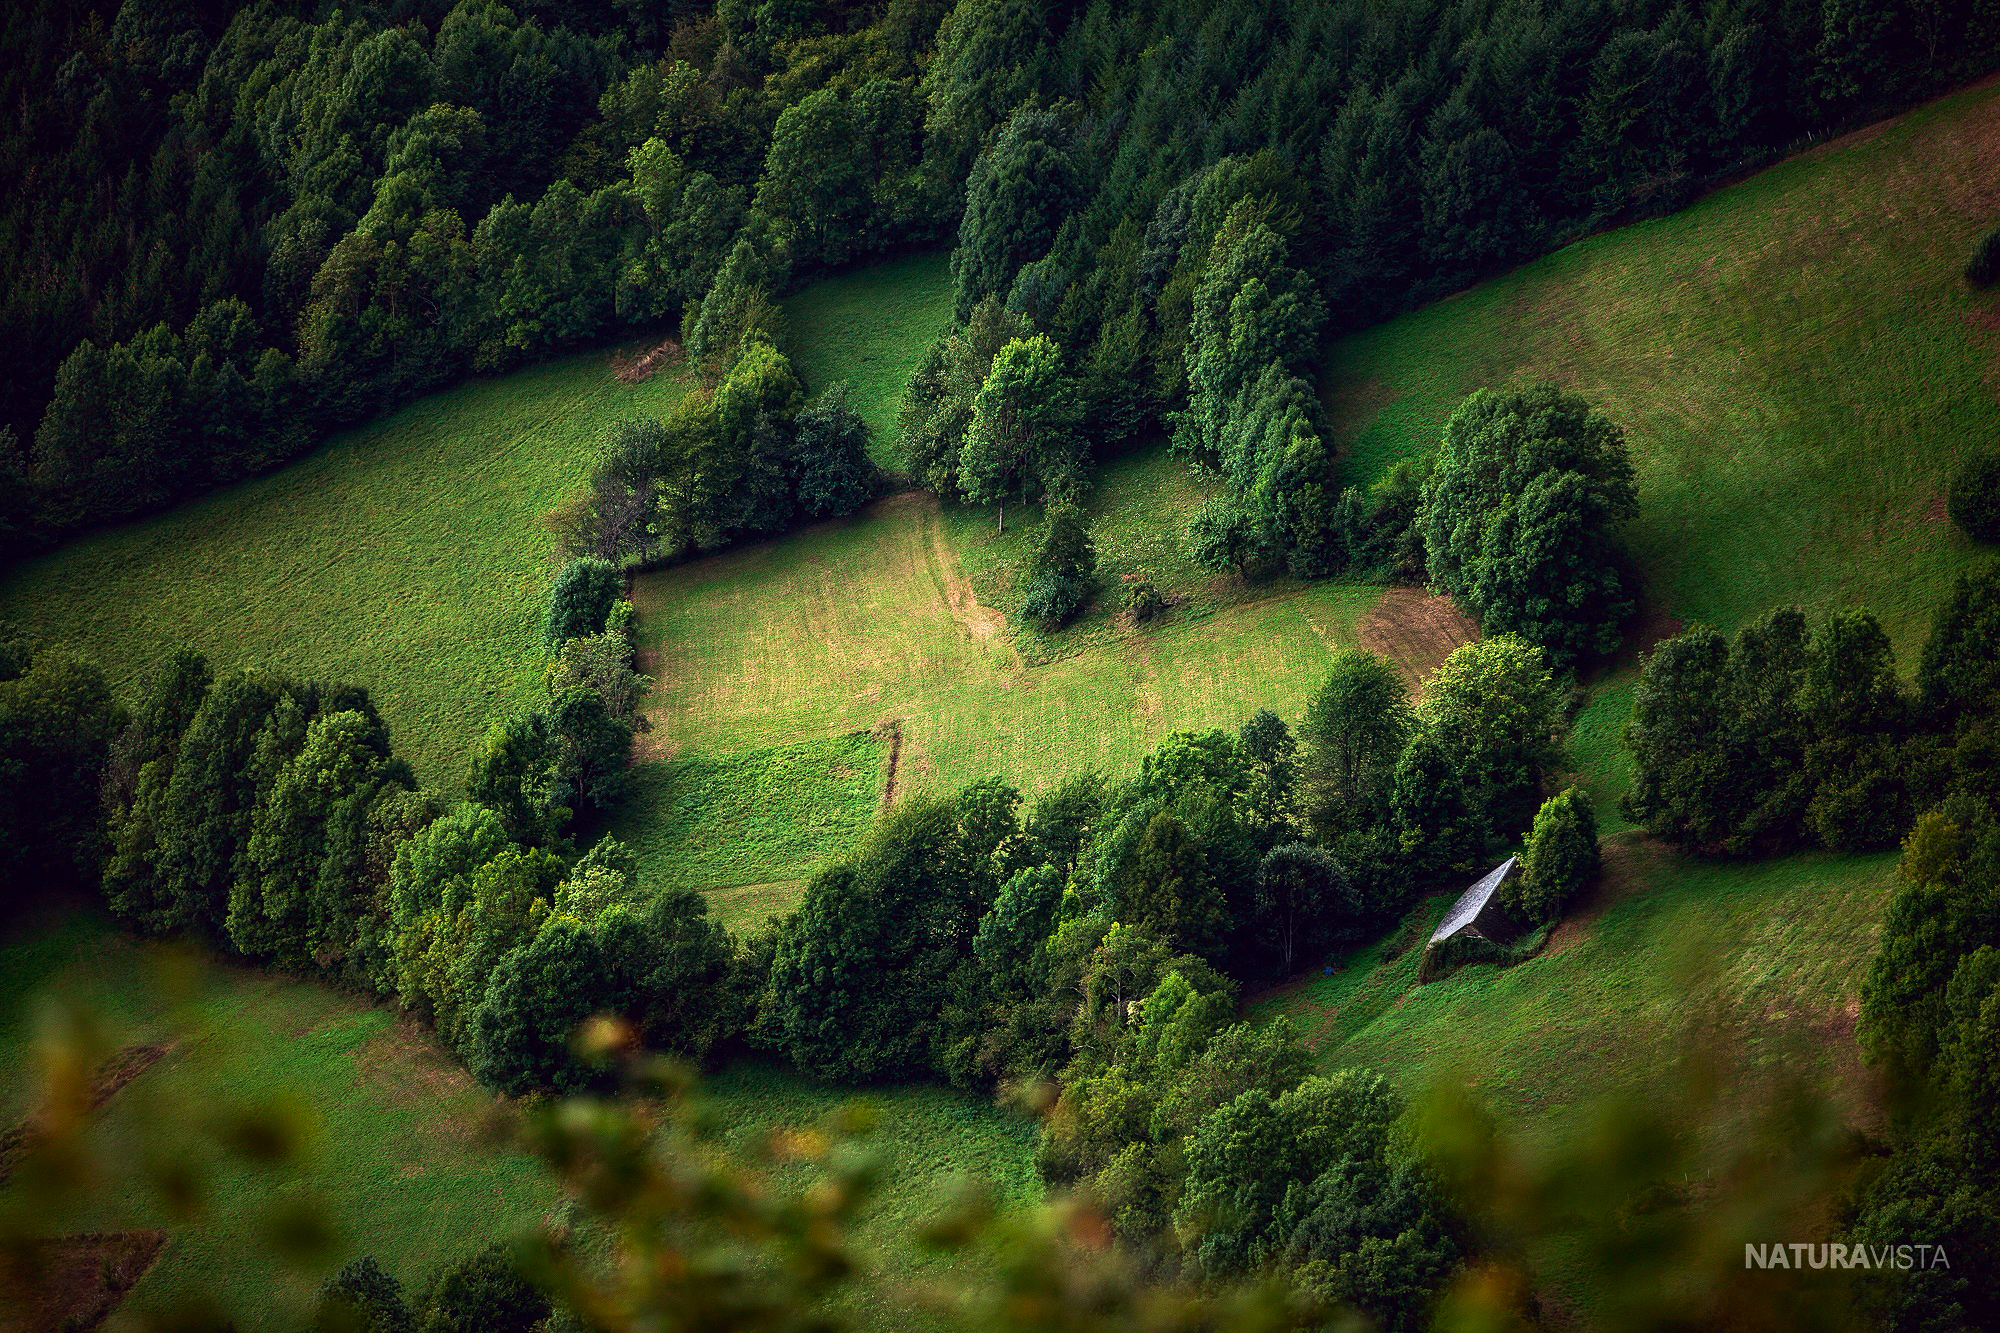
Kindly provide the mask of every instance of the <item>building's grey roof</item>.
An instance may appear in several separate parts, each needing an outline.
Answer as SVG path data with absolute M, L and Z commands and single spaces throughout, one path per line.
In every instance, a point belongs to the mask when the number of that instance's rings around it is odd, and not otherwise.
M 1434 943 L 1454 935 L 1474 920 L 1485 907 L 1494 893 L 1506 879 L 1517 863 L 1517 858 L 1511 857 L 1467 890 L 1456 902 L 1428 941 Z

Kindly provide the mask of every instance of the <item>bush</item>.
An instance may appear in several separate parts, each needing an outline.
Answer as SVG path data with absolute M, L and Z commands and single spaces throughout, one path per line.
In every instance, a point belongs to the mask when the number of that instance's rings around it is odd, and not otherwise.
M 398 1281 L 382 1269 L 372 1255 L 350 1262 L 322 1286 L 318 1306 L 311 1325 L 313 1333 L 410 1333 L 415 1324 Z
M 559 573 L 551 593 L 544 630 L 545 643 L 552 653 L 570 639 L 593 636 L 603 631 L 623 590 L 621 573 L 610 562 L 596 557 L 585 557 L 570 562 Z
M 1082 608 L 1089 598 L 1090 589 L 1087 582 L 1075 577 L 1051 572 L 1037 576 L 1030 585 L 1022 606 L 1023 615 L 1043 633 L 1057 632 Z
M 1168 609 L 1169 604 L 1166 598 L 1148 577 L 1141 575 L 1132 578 L 1125 586 L 1124 605 L 1135 624 L 1145 625 L 1156 619 Z
M 1964 270 L 1965 280 L 1974 287 L 1985 288 L 2000 280 L 2000 228 L 1996 228 L 1982 239 L 1975 248 Z
M 1523 925 L 1532 928 L 1559 920 L 1565 907 L 1594 879 L 1601 867 L 1594 812 L 1585 793 L 1573 786 L 1544 803 L 1536 817 L 1522 860 L 1522 873 L 1500 889 L 1499 906 Z
M 851 406 L 849 386 L 844 382 L 831 387 L 818 401 L 799 415 L 797 423 L 798 500 L 801 508 L 813 519 L 848 514 L 869 500 L 876 482 L 876 469 L 867 454 L 868 428 Z
M 1053 503 L 1049 506 L 1032 559 L 1032 574 L 1022 613 L 1044 633 L 1056 632 L 1089 601 L 1096 569 L 1096 552 L 1082 511 L 1073 504 Z
M 431 1289 L 419 1326 L 421 1333 L 526 1333 L 549 1314 L 550 1302 L 519 1274 L 505 1246 L 496 1244 L 467 1257 L 439 1275 Z
M 1967 535 L 1978 541 L 1989 543 L 2000 542 L 2000 451 L 1978 455 L 1963 465 L 1954 476 L 1948 498 L 1948 510 L 1951 518 Z

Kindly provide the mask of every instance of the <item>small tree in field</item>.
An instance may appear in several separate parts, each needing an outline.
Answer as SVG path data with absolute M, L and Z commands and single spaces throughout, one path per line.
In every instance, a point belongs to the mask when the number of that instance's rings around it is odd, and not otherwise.
M 1072 480 L 1081 466 L 1075 394 L 1062 372 L 1060 350 L 1048 337 L 1040 335 L 1011 341 L 1000 349 L 973 403 L 972 416 L 960 457 L 959 476 L 964 497 L 971 503 L 1000 505 L 999 528 L 1004 533 L 1004 503 L 1016 494 L 1034 498 Z
M 1601 865 L 1594 812 L 1586 794 L 1573 786 L 1546 801 L 1538 812 L 1522 858 L 1522 873 L 1501 889 L 1499 906 L 1523 924 L 1532 926 L 1557 921 L 1568 904 L 1595 879 Z
M 590 636 L 601 632 L 622 592 L 622 576 L 610 562 L 596 557 L 585 557 L 570 562 L 559 573 L 551 593 L 544 629 L 545 644 L 553 653 L 570 639 Z
M 1989 543 L 2000 542 L 2000 452 L 1987 452 L 1976 456 L 1960 468 L 1953 479 L 1948 497 L 1948 510 L 1953 521 L 1969 536 L 1978 541 Z

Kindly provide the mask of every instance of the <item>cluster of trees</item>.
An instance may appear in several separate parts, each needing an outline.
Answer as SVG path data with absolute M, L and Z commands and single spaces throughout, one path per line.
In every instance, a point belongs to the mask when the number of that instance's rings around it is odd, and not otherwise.
M 938 236 L 956 203 L 956 187 L 929 162 L 920 70 L 946 6 L 938 3 L 677 6 L 668 20 L 620 4 L 503 6 L 495 0 L 426 0 L 317 15 L 269 5 L 64 5 L 38 0 L 6 16 L 9 104 L 25 108 L 4 149 L 34 186 L 10 196 L 0 331 L 8 351 L 0 449 L 0 540 L 20 546 L 147 510 L 294 456 L 323 430 L 370 414 L 465 373 L 494 371 L 569 344 L 677 322 L 714 380 L 733 364 L 746 327 L 773 331 L 769 298 L 784 284 L 827 265 Z
M 958 318 L 912 386 L 911 470 L 944 495 L 982 493 L 957 473 L 971 398 L 999 343 L 1043 335 L 1061 347 L 1085 421 L 1062 455 L 1101 450 L 1155 424 L 1231 484 L 1194 528 L 1195 550 L 1219 567 L 1284 566 L 1308 576 L 1352 563 L 1407 574 L 1414 477 L 1406 473 L 1369 492 L 1342 493 L 1309 380 L 1321 336 L 1384 316 L 1620 217 L 1677 207 L 1703 182 L 1837 125 L 1980 73 L 1992 64 L 1996 17 L 1979 5 L 1898 3 L 1860 14 L 1844 2 L 1760 0 L 1725 5 L 1398 3 L 1347 0 L 1274 7 L 1223 0 L 1137 11 L 1103 1 L 1054 9 L 1022 0 L 962 0 L 943 27 L 925 79 L 931 155 L 967 180 L 953 263 Z M 1553 553 L 1593 543 L 1580 530 L 1623 509 L 1615 478 L 1586 470 L 1573 496 L 1553 478 L 1511 517 Z M 1552 596 L 1592 627 L 1615 618 L 1622 592 L 1575 577 L 1552 590 L 1494 586 L 1491 598 L 1522 605 L 1509 627 L 1532 631 L 1533 599 Z M 1573 499 L 1585 509 L 1566 529 L 1556 519 Z
M 1238 1022 L 1239 984 L 1294 974 L 1399 915 L 1426 887 L 1456 880 L 1533 821 L 1526 916 L 1548 921 L 1596 871 L 1595 823 L 1579 791 L 1544 798 L 1560 760 L 1567 697 L 1539 648 L 1504 636 L 1459 649 L 1413 706 L 1396 669 L 1363 651 L 1342 652 L 1295 734 L 1280 717 L 1261 712 L 1238 730 L 1173 734 L 1123 783 L 1077 776 L 1029 802 L 997 779 L 971 785 L 950 798 L 906 797 L 885 814 L 852 860 L 820 870 L 793 915 L 774 924 L 751 1039 L 817 1076 L 849 1081 L 928 1074 L 974 1089 L 1054 1083 L 1038 1159 L 1047 1180 L 1085 1190 L 1128 1239 L 1165 1243 L 1193 1274 L 1230 1279 L 1280 1263 L 1316 1294 L 1356 1305 L 1391 1327 L 1415 1327 L 1467 1241 L 1396 1127 L 1399 1105 L 1377 1080 L 1354 1074 L 1312 1079 L 1313 1060 L 1288 1026 Z
M 642 565 L 711 551 L 739 538 L 780 532 L 798 522 L 850 513 L 875 495 L 880 478 L 867 452 L 868 428 L 849 404 L 846 385 L 835 385 L 809 406 L 786 358 L 769 342 L 757 337 L 743 344 L 733 364 L 713 389 L 691 389 L 678 398 L 665 419 L 633 418 L 613 428 L 585 488 L 547 516 L 562 553 L 573 559 Z
M 1990 570 L 1964 578 L 1938 613 L 1911 691 L 1901 680 L 1887 634 L 1866 610 L 1832 611 L 1813 624 L 1799 608 L 1776 608 L 1729 637 L 1699 625 L 1662 644 L 1647 658 L 1624 737 L 1635 767 L 1626 811 L 1662 838 L 1700 851 L 1742 854 L 1817 845 L 1850 851 L 1894 846 L 1917 814 L 1934 806 L 1970 758 L 1966 735 L 1978 736 L 2000 700 L 1994 653 L 2000 642 L 2000 572 Z
M 492 1245 L 445 1266 L 431 1276 L 413 1302 L 400 1283 L 369 1255 L 350 1262 L 322 1285 L 312 1320 L 312 1333 L 530 1333 L 551 1316 L 552 1306 L 548 1296 L 527 1281 L 507 1245 Z

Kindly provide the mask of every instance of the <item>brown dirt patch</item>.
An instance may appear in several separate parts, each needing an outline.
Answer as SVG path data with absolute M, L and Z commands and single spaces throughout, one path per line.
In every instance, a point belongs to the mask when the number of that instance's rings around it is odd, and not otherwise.
M 1361 647 L 1395 664 L 1413 691 L 1418 691 L 1452 651 L 1479 638 L 1478 627 L 1447 598 L 1434 596 L 1418 588 L 1392 588 L 1362 617 L 1357 630 Z
M 107 1059 L 93 1076 L 87 1107 L 92 1112 L 101 1109 L 121 1090 L 171 1051 L 173 1044 L 147 1044 L 125 1047 Z M 33 1148 L 43 1129 L 45 1110 L 38 1110 L 0 1135 L 0 1185 L 4 1185 Z
M 43 1333 L 49 1330 L 92 1330 L 101 1326 L 155 1262 L 168 1237 L 161 1230 L 114 1233 L 88 1233 L 25 1243 L 0 1261 L 0 1330 Z
M 642 382 L 658 371 L 680 364 L 686 360 L 686 352 L 676 338 L 669 337 L 652 346 L 643 346 L 612 355 L 609 360 L 613 375 L 623 384 L 632 385 Z
M 1552 933 L 1538 956 L 1544 958 L 1554 957 L 1580 944 L 1592 934 L 1597 924 L 1612 907 L 1643 892 L 1658 853 L 1657 847 L 1634 836 L 1608 838 L 1601 845 L 1603 869 L 1599 879 L 1571 909 L 1569 914 Z
M 392 1026 L 363 1043 L 354 1053 L 357 1083 L 382 1095 L 389 1105 L 402 1109 L 426 1109 L 426 1128 L 444 1138 L 457 1141 L 476 1136 L 479 1127 L 467 1116 L 437 1113 L 447 1105 L 476 1092 L 476 1085 L 462 1066 L 445 1051 L 435 1038 L 410 1020 L 399 1018 Z

